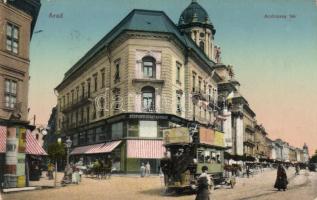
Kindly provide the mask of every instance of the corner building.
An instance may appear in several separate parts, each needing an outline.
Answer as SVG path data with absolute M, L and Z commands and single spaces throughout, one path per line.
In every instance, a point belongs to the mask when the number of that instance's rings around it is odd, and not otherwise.
M 217 117 L 213 114 L 217 103 L 217 84 L 221 79 L 214 69 L 217 59 L 216 48 L 214 42 L 215 31 L 207 13 L 196 1 L 192 1 L 188 7 L 183 11 L 177 26 L 163 11 L 143 10 L 133 10 L 93 47 L 72 67 L 66 72 L 63 80 L 55 89 L 58 93 L 57 129 L 63 141 L 69 136 L 73 143 L 71 155 L 74 162 L 82 158 L 86 164 L 98 158 L 111 158 L 117 171 L 122 172 L 138 172 L 142 162 L 150 162 L 153 173 L 158 171 L 159 159 L 163 157 L 164 149 L 162 140 L 164 128 L 179 126 L 186 126 L 188 122 L 195 121 L 204 126 L 214 126 Z M 218 131 L 222 131 L 220 125 Z

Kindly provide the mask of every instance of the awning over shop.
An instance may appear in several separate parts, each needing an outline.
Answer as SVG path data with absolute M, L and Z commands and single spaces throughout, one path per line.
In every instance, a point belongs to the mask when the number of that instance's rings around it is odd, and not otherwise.
M 71 153 L 71 155 L 88 154 L 92 154 L 107 153 L 111 152 L 122 142 L 120 141 L 112 141 L 114 142 L 110 142 L 104 143 L 91 145 L 79 147 L 74 148 Z
M 26 138 L 26 148 L 25 150 L 26 154 L 35 155 L 47 155 L 47 154 L 43 148 L 41 147 L 39 143 L 36 139 L 31 133 L 30 131 L 27 131 Z
M 35 138 L 31 133 L 30 131 L 27 131 L 26 138 L 26 147 L 25 152 L 26 154 L 35 155 L 48 155 Z M 5 153 L 6 151 L 6 141 L 7 131 L 7 127 L 3 126 L 0 126 L 0 153 Z
M 5 153 L 6 149 L 6 127 L 2 126 L 0 126 L 0 153 Z
M 161 140 L 127 140 L 127 157 L 130 158 L 137 158 L 156 159 L 160 159 L 164 156 L 165 148 L 163 145 L 163 141 Z

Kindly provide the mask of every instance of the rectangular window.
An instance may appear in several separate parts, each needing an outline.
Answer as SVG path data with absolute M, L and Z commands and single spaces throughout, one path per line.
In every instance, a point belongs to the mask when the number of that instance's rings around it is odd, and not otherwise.
M 114 82 L 116 83 L 120 81 L 120 62 L 116 62 L 115 65 L 115 71 Z
M 95 129 L 90 129 L 87 134 L 87 140 L 88 144 L 91 144 L 95 142 Z
M 210 85 L 208 91 L 208 99 L 210 103 L 212 100 L 212 95 L 211 97 L 212 93 L 212 89 Z
M 82 83 L 82 93 L 81 98 L 83 99 L 85 96 L 85 85 L 86 84 Z
M 5 82 L 5 107 L 10 108 L 16 108 L 17 98 L 17 82 L 12 80 L 6 79 Z
M 199 76 L 198 89 L 199 91 L 197 92 L 201 93 L 201 86 L 202 80 Z
M 100 117 L 103 117 L 104 115 L 105 104 L 104 106 L 105 102 L 105 98 L 100 98 L 100 108 L 97 109 L 100 109 Z
M 74 134 L 72 139 L 73 145 L 73 146 L 77 146 L 78 144 L 78 134 Z
M 128 137 L 138 137 L 139 133 L 139 123 L 136 119 L 136 121 L 130 121 L 128 125 Z
M 104 88 L 105 86 L 105 69 L 102 69 L 101 72 L 101 88 Z
M 98 74 L 95 74 L 94 77 L 94 91 L 96 92 L 98 88 Z
M 79 144 L 81 145 L 86 144 L 86 133 L 85 132 L 81 132 L 79 136 Z
M 175 110 L 179 113 L 181 113 L 182 110 L 181 105 L 181 95 L 180 94 L 176 94 L 177 100 L 177 110 Z
M 181 64 L 177 62 L 176 63 L 176 82 L 178 83 L 182 83 L 180 82 L 181 72 Z
M 120 122 L 112 124 L 111 128 L 112 130 L 112 139 L 116 139 L 124 137 L 123 136 L 123 122 Z
M 96 119 L 96 114 L 97 116 L 96 111 L 96 104 L 94 102 L 93 107 L 93 111 L 92 118 L 93 120 Z
M 96 137 L 97 137 L 96 141 L 102 141 L 106 140 L 106 134 L 105 127 L 99 127 L 97 128 L 96 129 Z
M 120 107 L 120 90 L 118 89 L 114 91 L 114 111 L 119 111 Z
M 75 103 L 74 102 L 74 90 L 72 90 L 71 93 L 71 104 Z
M 87 123 L 89 123 L 90 117 L 90 109 L 88 106 L 86 109 L 86 115 Z
M 88 89 L 87 93 L 87 97 L 90 97 L 91 87 L 91 85 L 90 78 L 87 82 L 87 91 Z
M 192 92 L 195 92 L 195 89 L 196 85 L 195 87 L 196 81 L 196 75 L 194 74 L 192 78 Z
M 151 61 L 144 61 L 143 64 L 143 74 L 145 78 L 153 78 L 155 77 L 155 73 L 154 68 L 155 67 L 153 62 Z
M 6 40 L 6 48 L 7 50 L 16 54 L 18 53 L 19 43 L 19 27 L 16 26 L 10 23 L 7 23 Z

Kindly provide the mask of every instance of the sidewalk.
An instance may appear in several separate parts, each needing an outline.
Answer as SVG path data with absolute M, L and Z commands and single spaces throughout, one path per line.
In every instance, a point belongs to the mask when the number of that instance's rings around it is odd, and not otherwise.
M 44 171 L 43 170 L 42 175 L 39 181 L 30 181 L 29 184 L 30 187 L 54 187 L 54 181 L 55 181 L 54 179 L 50 180 L 48 178 L 46 175 L 46 173 L 48 172 Z M 59 187 L 61 186 L 61 181 L 64 175 L 65 174 L 61 172 L 57 172 L 57 177 L 56 186 Z M 54 175 L 55 177 L 55 172 Z

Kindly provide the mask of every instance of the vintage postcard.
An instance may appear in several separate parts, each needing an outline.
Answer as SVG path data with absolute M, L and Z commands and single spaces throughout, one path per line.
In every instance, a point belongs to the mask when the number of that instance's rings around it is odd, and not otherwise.
M 109 200 L 140 199 L 209 200 L 213 199 L 232 200 L 298 200 L 317 200 L 317 88 L 317 0 L 92 0 L 0 0 L 0 123 L 0 200 L 92 200 L 105 199 Z

